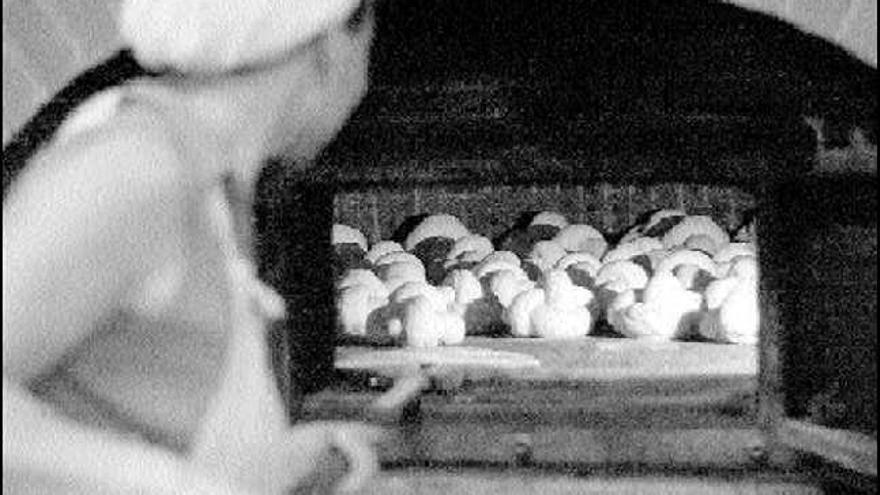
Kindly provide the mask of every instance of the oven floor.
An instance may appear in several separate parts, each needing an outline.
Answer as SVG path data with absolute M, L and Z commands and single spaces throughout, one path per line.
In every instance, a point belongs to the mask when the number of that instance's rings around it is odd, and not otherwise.
M 383 454 L 389 460 L 423 460 L 451 462 L 513 462 L 519 439 L 528 438 L 535 462 L 599 465 L 639 462 L 654 465 L 680 465 L 734 467 L 750 466 L 754 462 L 751 448 L 762 443 L 754 407 L 757 384 L 757 347 L 689 342 L 655 342 L 610 338 L 554 340 L 472 337 L 461 346 L 420 350 L 389 347 L 345 346 L 337 348 L 337 366 L 346 378 L 327 390 L 309 397 L 302 409 L 305 420 L 374 418 L 370 412 L 390 380 L 373 381 L 373 377 L 387 377 L 394 381 L 419 369 L 431 377 L 430 387 L 421 396 L 414 409 L 375 418 L 408 432 Z M 636 493 L 625 489 L 609 493 Z
M 342 369 L 365 370 L 397 377 L 409 367 L 428 364 L 465 370 L 478 375 L 488 374 L 538 380 L 595 380 L 707 377 L 757 377 L 757 347 L 748 345 L 729 345 L 693 342 L 653 342 L 629 339 L 609 338 L 590 338 L 575 340 L 559 340 L 469 337 L 463 345 L 429 350 L 348 346 L 337 348 L 337 366 Z

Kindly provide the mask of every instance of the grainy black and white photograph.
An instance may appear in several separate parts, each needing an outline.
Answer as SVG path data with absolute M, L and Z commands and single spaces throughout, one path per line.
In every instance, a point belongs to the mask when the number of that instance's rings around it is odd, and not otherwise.
M 856 495 L 877 493 L 877 0 L 3 0 L 3 494 L 206 495 L 369 494 Z

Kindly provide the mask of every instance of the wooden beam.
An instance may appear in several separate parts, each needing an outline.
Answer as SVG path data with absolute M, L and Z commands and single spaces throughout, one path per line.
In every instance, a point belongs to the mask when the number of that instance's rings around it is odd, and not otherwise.
M 875 437 L 852 431 L 827 428 L 804 421 L 794 420 L 784 420 L 779 427 L 779 439 L 792 448 L 817 455 L 827 460 L 838 464 L 845 468 L 864 474 L 877 477 L 877 441 Z

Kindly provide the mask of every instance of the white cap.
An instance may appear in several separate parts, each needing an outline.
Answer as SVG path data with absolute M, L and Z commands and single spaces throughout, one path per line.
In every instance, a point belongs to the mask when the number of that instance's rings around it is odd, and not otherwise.
M 359 0 L 123 0 L 119 23 L 122 38 L 132 49 L 137 60 L 146 67 L 154 69 L 172 69 L 185 73 L 220 73 L 268 62 L 282 56 L 337 24 L 344 22 L 358 8 Z

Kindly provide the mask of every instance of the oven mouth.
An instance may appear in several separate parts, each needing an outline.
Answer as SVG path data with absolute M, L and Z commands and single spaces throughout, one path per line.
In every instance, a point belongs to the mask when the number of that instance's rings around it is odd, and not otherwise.
M 601 10 L 606 17 L 567 16 L 554 38 L 539 22 L 527 27 L 520 12 L 498 12 L 485 3 L 474 6 L 471 18 L 452 2 L 427 6 L 421 14 L 401 3 L 381 5 L 370 75 L 371 89 L 345 128 L 310 169 L 294 171 L 279 166 L 271 173 L 299 191 L 297 198 L 280 200 L 273 207 L 293 211 L 284 224 L 321 217 L 360 228 L 372 242 L 391 238 L 408 215 L 457 213 L 476 231 L 509 228 L 523 211 L 562 210 L 578 220 L 600 225 L 605 232 L 619 232 L 650 208 L 669 206 L 717 214 L 732 203 L 720 190 L 736 190 L 751 198 L 733 217 L 741 217 L 749 207 L 784 209 L 771 194 L 781 184 L 799 184 L 815 165 L 818 135 L 803 117 L 823 113 L 824 146 L 843 144 L 854 126 L 873 136 L 875 98 L 870 91 L 876 72 L 827 44 L 767 18 L 716 3 L 693 3 L 706 9 L 659 14 L 663 2 L 648 2 L 628 27 L 622 14 Z M 554 430 L 557 435 L 531 437 L 534 442 L 560 441 L 566 447 L 539 454 L 551 463 L 582 462 L 685 462 L 688 454 L 652 451 L 647 444 L 694 446 L 710 437 L 727 446 L 721 456 L 743 467 L 771 456 L 775 428 L 782 417 L 810 418 L 799 407 L 822 389 L 821 381 L 795 383 L 804 366 L 788 368 L 790 353 L 777 338 L 777 314 L 790 308 L 765 310 L 781 293 L 763 286 L 776 278 L 761 279 L 761 341 L 743 367 L 696 378 L 682 375 L 613 380 L 605 377 L 551 380 L 458 375 L 433 381 L 414 409 L 417 422 L 408 427 L 422 435 L 406 458 L 456 463 L 489 459 L 506 464 L 521 433 Z M 303 418 L 321 417 L 329 410 L 355 419 L 360 412 L 344 412 L 346 399 L 362 405 L 389 387 L 388 374 L 350 364 L 352 356 L 400 349 L 344 345 L 332 340 L 323 343 L 344 369 L 330 372 L 329 387 L 306 397 Z M 634 458 L 609 458 L 577 446 L 593 442 L 628 452 L 638 444 Z M 620 444 L 600 434 L 575 440 L 573 430 L 595 431 L 596 424 L 621 434 Z M 330 269 L 303 285 L 323 284 L 324 302 L 335 298 Z M 607 208 L 597 201 L 584 212 L 571 205 L 587 197 L 610 198 Z M 297 253 L 326 249 L 330 220 L 312 234 L 322 236 L 321 244 Z M 296 230 L 288 229 L 269 243 L 287 249 Z M 696 28 L 658 34 L 674 20 Z M 709 448 L 695 464 L 719 466 Z M 699 408 L 686 405 L 703 392 L 713 396 Z M 319 375 L 302 369 L 306 383 L 320 383 Z M 535 341 L 500 343 L 506 351 Z M 679 418 L 679 423 L 654 422 L 652 418 Z M 282 293 L 298 289 L 279 280 Z M 634 399 L 641 393 L 646 397 L 641 409 Z M 649 205 L 651 196 L 671 199 Z M 583 12 L 603 7 L 587 2 Z M 869 213 L 857 222 L 877 222 Z M 646 432 L 677 431 L 667 437 Z M 789 196 L 785 209 L 800 204 Z M 579 39 L 574 30 L 592 31 Z M 850 181 L 872 180 L 870 173 Z M 292 360 L 307 357 L 295 350 Z M 479 342 L 500 345 L 488 337 Z

